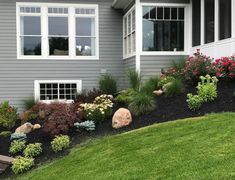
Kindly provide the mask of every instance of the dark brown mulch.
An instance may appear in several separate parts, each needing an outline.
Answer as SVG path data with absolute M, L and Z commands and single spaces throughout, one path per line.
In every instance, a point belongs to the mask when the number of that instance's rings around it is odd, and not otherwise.
M 195 93 L 196 91 L 195 87 L 189 86 L 185 88 L 185 92 L 176 97 L 168 98 L 164 97 L 164 96 L 156 98 L 157 106 L 156 110 L 149 114 L 138 117 L 133 117 L 133 123 L 129 126 L 118 130 L 114 130 L 111 124 L 111 120 L 109 120 L 97 125 L 95 132 L 88 132 L 78 131 L 74 129 L 69 134 L 72 140 L 72 146 L 77 144 L 83 142 L 88 139 L 105 135 L 116 134 L 138 128 L 150 125 L 156 123 L 160 123 L 184 118 L 200 116 L 204 115 L 208 113 L 227 112 L 235 112 L 235 101 L 232 96 L 232 95 L 235 90 L 235 82 L 220 82 L 218 85 L 218 98 L 212 103 L 204 104 L 199 111 L 193 112 L 189 110 L 186 101 L 186 97 L 187 93 Z M 28 135 L 27 142 L 32 143 L 41 142 L 43 145 L 43 153 L 36 160 L 36 164 L 38 164 L 64 155 L 68 153 L 68 151 L 62 153 L 56 154 L 51 150 L 50 146 L 51 138 L 47 137 L 41 130 L 37 130 Z M 0 137 L 0 155 L 9 155 L 8 153 L 10 142 L 9 138 L 4 138 Z M 12 174 L 9 168 L 4 174 L 0 176 L 0 179 L 7 177 Z M 116 110 L 119 107 L 115 107 Z

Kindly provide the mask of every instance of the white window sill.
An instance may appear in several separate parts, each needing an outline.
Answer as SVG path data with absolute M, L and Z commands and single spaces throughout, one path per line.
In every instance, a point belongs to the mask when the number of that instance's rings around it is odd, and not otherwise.
M 131 58 L 136 56 L 135 52 L 134 54 L 133 54 L 123 57 L 123 60 Z
M 66 56 L 56 56 L 50 57 L 34 56 L 21 56 L 16 59 L 21 60 L 99 60 L 99 57 L 93 56 L 81 56 L 73 58 Z
M 56 103 L 60 103 L 71 104 L 75 102 L 72 100 L 41 100 L 38 102 L 47 104 Z
M 154 55 L 159 56 L 164 56 L 168 55 L 173 56 L 178 56 L 183 55 L 181 56 L 189 55 L 189 52 L 183 51 L 175 51 L 177 52 L 169 51 L 142 51 L 140 54 L 140 55 L 145 56 L 156 56 Z

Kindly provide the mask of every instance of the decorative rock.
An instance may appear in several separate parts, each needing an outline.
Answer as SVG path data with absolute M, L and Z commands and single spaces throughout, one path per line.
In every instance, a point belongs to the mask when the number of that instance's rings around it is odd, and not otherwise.
M 131 114 L 129 110 L 124 108 L 121 108 L 117 110 L 114 115 L 112 119 L 112 127 L 116 129 L 121 128 L 127 126 L 132 122 L 132 118 Z
M 38 124 L 33 125 L 30 123 L 26 123 L 16 129 L 15 132 L 16 133 L 20 133 L 18 134 L 24 133 L 22 134 L 27 134 L 33 131 L 33 130 L 41 128 L 42 127 Z
M 160 96 L 165 92 L 162 90 L 157 90 L 152 92 L 154 93 L 154 94 L 158 96 Z

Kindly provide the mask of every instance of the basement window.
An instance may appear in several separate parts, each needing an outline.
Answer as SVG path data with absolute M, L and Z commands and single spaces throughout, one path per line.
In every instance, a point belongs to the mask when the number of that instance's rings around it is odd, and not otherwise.
M 57 81 L 51 81 L 45 80 L 47 81 L 35 81 L 35 100 L 45 102 L 61 101 L 70 102 L 74 100 L 76 96 L 77 93 L 81 92 L 81 80 L 69 80 L 61 81 L 63 80 Z

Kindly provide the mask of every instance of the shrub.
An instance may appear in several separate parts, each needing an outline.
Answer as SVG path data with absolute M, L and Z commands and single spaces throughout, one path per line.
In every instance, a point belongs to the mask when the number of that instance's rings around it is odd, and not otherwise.
M 166 70 L 168 71 L 164 72 L 163 76 L 169 76 L 177 78 L 184 79 L 184 76 L 183 71 L 186 65 L 186 61 L 184 57 L 181 58 L 177 60 L 172 61 L 171 67 Z
M 17 113 L 17 109 L 9 105 L 9 102 L 6 101 L 4 102 L 0 105 L 0 126 L 2 126 L 8 129 L 10 129 L 15 126 L 15 123 L 17 119 L 18 115 Z
M 108 94 L 112 95 L 116 94 L 117 90 L 116 80 L 109 74 L 105 74 L 101 76 L 99 82 L 99 86 L 100 90 L 106 94 Z
M 154 90 L 157 90 L 159 86 L 159 82 L 160 80 L 158 76 L 154 77 L 153 77 L 148 80 L 141 86 L 141 90 L 139 91 L 147 93 L 148 94 L 152 94 Z
M 209 75 L 204 76 L 206 77 L 201 76 L 201 78 L 200 76 L 201 82 L 199 82 L 197 87 L 198 91 L 198 95 L 202 98 L 203 102 L 209 102 L 214 101 L 217 97 L 217 85 L 218 79 L 216 77 L 212 77 Z
M 60 136 L 56 136 L 51 143 L 52 150 L 55 152 L 63 151 L 64 149 L 68 148 L 70 144 L 70 140 L 69 136 L 65 135 L 58 135 Z
M 137 91 L 139 91 L 141 83 L 141 77 L 139 73 L 137 71 L 133 70 L 129 70 L 127 74 L 129 80 L 130 86 L 131 88 Z
M 78 122 L 73 125 L 78 128 L 85 129 L 87 131 L 94 131 L 96 126 L 95 125 L 94 121 L 87 121 L 79 123 Z
M 161 78 L 159 83 L 159 87 L 161 87 L 161 88 L 165 85 L 169 83 L 174 81 L 176 79 L 174 77 L 170 76 L 165 76 Z
M 217 58 L 213 64 L 215 67 L 217 71 L 216 76 L 219 77 L 224 78 L 231 79 L 235 78 L 235 57 L 233 56 L 231 57 L 225 57 L 218 59 Z
M 81 106 L 85 112 L 86 116 L 86 119 L 96 122 L 100 122 L 105 120 L 110 116 L 112 115 L 112 111 L 113 103 L 111 99 L 112 99 L 112 97 L 108 95 L 103 95 L 96 97 L 93 103 L 89 103 L 81 104 Z
M 29 110 L 27 111 L 25 111 L 20 114 L 21 125 L 22 124 L 23 124 L 27 122 L 32 122 L 30 121 L 36 120 L 37 116 L 36 114 Z
M 40 143 L 34 143 L 36 144 L 31 144 L 27 145 L 24 151 L 23 152 L 24 156 L 29 158 L 33 158 L 39 156 L 40 153 L 42 153 L 42 144 Z
M 0 137 L 10 137 L 11 135 L 11 131 L 3 131 L 0 133 Z
M 17 140 L 13 140 L 15 141 L 11 142 L 11 145 L 9 151 L 10 154 L 15 154 L 21 152 L 25 149 L 26 145 L 26 141 L 25 140 L 21 141 Z
M 94 88 L 94 89 L 87 92 L 85 91 L 80 94 L 77 94 L 76 96 L 75 103 L 92 103 L 95 99 L 97 97 L 103 94 L 104 93 L 100 90 L 98 90 Z
M 31 98 L 25 99 L 23 100 L 24 108 L 27 110 L 31 109 L 35 104 L 37 104 L 37 102 L 35 102 L 34 98 L 33 97 Z
M 33 158 L 19 157 L 17 159 L 13 160 L 12 165 L 13 163 L 12 167 L 12 171 L 16 174 L 19 174 L 29 170 L 34 164 L 34 160 Z
M 126 105 L 130 103 L 131 102 L 134 95 L 135 94 L 137 93 L 135 90 L 130 88 L 130 89 L 125 90 L 121 91 L 117 97 L 116 96 L 115 101 L 121 104 L 125 104 Z
M 201 108 L 203 102 L 202 98 L 198 95 L 193 95 L 190 93 L 191 94 L 187 94 L 187 101 L 189 109 L 193 111 L 200 109 L 200 106 Z
M 192 81 L 194 82 L 199 80 L 200 76 L 204 76 L 208 74 L 211 75 L 215 75 L 215 68 L 216 67 L 212 66 L 212 59 L 206 56 L 205 56 L 198 51 L 198 52 L 194 54 L 195 55 L 190 57 L 186 60 L 186 64 L 184 70 L 183 68 L 183 73 L 186 80 Z
M 74 123 L 78 120 L 75 112 L 71 111 L 69 108 L 65 108 L 54 112 L 44 121 L 43 130 L 45 132 L 51 136 L 53 137 L 53 136 L 61 134 L 66 134 L 70 131 L 68 130 L 73 127 Z
M 145 93 L 139 92 L 134 95 L 131 102 L 130 103 L 128 107 L 132 114 L 136 116 L 142 115 L 150 112 L 154 110 L 156 107 L 155 101 L 153 97 Z
M 164 91 L 166 96 L 168 97 L 172 97 L 180 94 L 183 90 L 183 84 L 181 80 L 179 79 L 174 79 L 174 80 L 168 83 L 163 86 L 163 91 Z
M 75 108 L 74 104 L 58 103 L 56 103 L 46 104 L 39 103 L 33 107 L 32 110 L 37 116 L 37 119 L 41 120 L 42 128 L 43 126 L 42 130 L 51 136 L 54 136 L 60 134 L 67 134 L 69 130 L 69 129 L 73 127 L 74 123 L 80 121 L 83 117 L 83 113 L 81 110 L 75 109 Z

